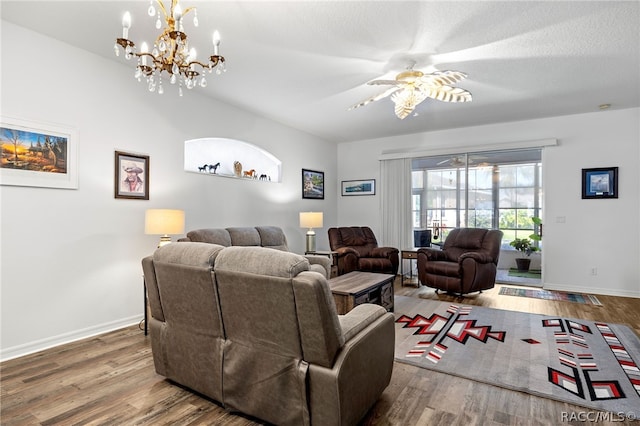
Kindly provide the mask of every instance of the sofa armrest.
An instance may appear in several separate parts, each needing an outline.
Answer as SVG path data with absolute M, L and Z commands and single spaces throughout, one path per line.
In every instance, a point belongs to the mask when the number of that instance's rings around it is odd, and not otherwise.
M 467 258 L 472 259 L 479 263 L 493 263 L 494 259 L 486 253 L 478 252 L 468 252 L 463 254 L 459 257 L 458 262 L 461 263 Z
M 360 332 L 370 324 L 387 312 L 386 309 L 379 305 L 371 304 L 362 304 L 357 306 L 345 315 L 340 315 L 338 316 L 340 324 L 345 341 L 347 341 Z
M 373 249 L 371 253 L 371 257 L 388 258 L 390 258 L 395 252 L 395 254 L 399 253 L 399 249 L 392 247 L 377 247 Z
M 430 261 L 437 261 L 448 260 L 448 258 L 445 252 L 441 250 L 426 248 L 421 248 L 417 251 L 419 255 L 422 254 L 426 255 L 426 259 Z
M 332 263 L 331 259 L 325 256 L 317 255 L 305 255 L 305 257 L 309 261 L 310 265 L 319 265 L 323 267 L 325 271 L 325 278 L 329 279 L 331 276 L 331 263 Z
M 311 363 L 309 367 L 309 388 L 311 417 L 315 424 L 328 425 L 336 425 L 357 424 L 378 399 L 390 381 L 393 368 L 395 333 L 394 316 L 390 313 L 385 313 L 371 322 L 347 341 L 338 354 L 331 369 Z M 367 310 L 356 312 L 357 306 L 352 312 L 359 316 Z
M 356 255 L 354 256 L 359 257 L 359 253 L 354 249 L 350 247 L 342 247 L 335 250 L 334 250 L 336 254 L 337 257 L 341 257 L 350 254 Z

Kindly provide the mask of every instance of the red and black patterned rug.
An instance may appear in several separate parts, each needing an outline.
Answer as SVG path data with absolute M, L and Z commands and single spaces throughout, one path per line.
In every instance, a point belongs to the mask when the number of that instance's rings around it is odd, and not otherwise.
M 396 334 L 395 357 L 397 361 L 531 394 L 586 407 L 640 418 L 640 340 L 629 327 L 622 325 L 532 314 L 400 296 L 395 297 Z

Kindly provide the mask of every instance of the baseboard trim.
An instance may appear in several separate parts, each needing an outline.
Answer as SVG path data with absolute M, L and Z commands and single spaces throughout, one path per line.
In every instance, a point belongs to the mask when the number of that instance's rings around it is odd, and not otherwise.
M 585 293 L 598 295 L 613 296 L 621 297 L 640 298 L 640 293 L 631 291 L 617 290 L 613 290 L 610 288 L 597 288 L 589 287 L 587 290 L 583 287 L 549 283 L 545 282 L 543 286 L 544 290 L 552 290 L 576 293 Z
M 57 346 L 84 339 L 139 323 L 141 319 L 139 315 L 130 317 L 86 328 L 69 332 L 39 340 L 3 349 L 0 350 L 0 362 L 5 361 L 34 353 Z

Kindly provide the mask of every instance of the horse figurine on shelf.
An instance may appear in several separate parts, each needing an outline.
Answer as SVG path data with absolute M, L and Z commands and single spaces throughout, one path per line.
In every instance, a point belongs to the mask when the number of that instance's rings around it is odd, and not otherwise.
M 204 164 L 202 167 L 198 166 L 199 173 L 200 172 L 205 172 L 210 166 L 208 164 Z
M 256 173 L 255 169 L 251 169 L 251 170 L 243 172 L 243 176 L 247 178 L 254 178 L 256 177 Z
M 259 176 L 259 180 L 267 180 L 267 176 L 266 174 L 262 174 Z
M 209 165 L 208 168 L 209 173 L 211 173 L 216 174 L 217 170 L 217 168 L 220 166 L 220 162 L 217 163 L 213 165 Z

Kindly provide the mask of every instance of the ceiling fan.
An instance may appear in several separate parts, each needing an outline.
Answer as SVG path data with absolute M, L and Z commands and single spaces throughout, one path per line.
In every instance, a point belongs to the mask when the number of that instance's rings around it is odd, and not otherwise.
M 410 68 L 398 74 L 394 80 L 374 80 L 367 83 L 369 85 L 388 85 L 393 86 L 382 93 L 367 99 L 349 108 L 349 110 L 364 106 L 375 101 L 390 96 L 395 105 L 395 113 L 398 118 L 403 119 L 413 112 L 416 106 L 428 98 L 439 100 L 445 102 L 468 102 L 472 100 L 472 96 L 470 92 L 462 88 L 451 86 L 466 78 L 466 74 L 462 72 L 449 70 L 426 73 Z
M 441 161 L 436 164 L 438 166 L 445 164 L 449 166 L 456 167 L 464 167 L 465 165 L 464 156 L 460 157 L 461 156 L 455 156 Z M 470 166 L 472 165 L 480 167 L 484 167 L 490 163 L 484 162 L 477 163 L 476 161 L 481 159 L 485 159 L 488 157 L 478 156 L 469 156 L 468 163 Z

